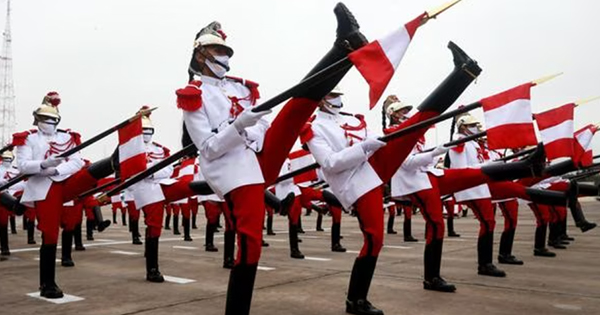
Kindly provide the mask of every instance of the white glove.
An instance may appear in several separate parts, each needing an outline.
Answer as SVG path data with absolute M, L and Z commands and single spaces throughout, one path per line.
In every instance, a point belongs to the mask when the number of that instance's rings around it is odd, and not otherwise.
M 364 152 L 367 154 L 374 152 L 380 148 L 386 145 L 386 142 L 384 142 L 374 138 L 368 138 L 364 140 L 366 141 L 361 142 L 360 144 Z
M 253 108 L 247 108 L 239 115 L 233 123 L 234 127 L 236 128 L 238 132 L 243 133 L 244 129 L 255 125 L 262 117 L 271 113 L 273 111 L 269 110 L 265 111 L 257 112 L 256 113 L 251 110 Z
M 38 174 L 42 176 L 46 176 L 48 177 L 58 175 L 58 170 L 55 168 L 57 167 L 49 167 L 44 169 Z
M 434 149 L 432 152 L 433 156 L 439 156 L 445 154 L 449 151 L 449 148 L 443 146 L 439 146 L 435 148 Z
M 44 169 L 52 167 L 55 167 L 62 163 L 64 160 L 64 158 L 53 157 L 49 157 L 49 158 L 41 162 L 41 167 Z

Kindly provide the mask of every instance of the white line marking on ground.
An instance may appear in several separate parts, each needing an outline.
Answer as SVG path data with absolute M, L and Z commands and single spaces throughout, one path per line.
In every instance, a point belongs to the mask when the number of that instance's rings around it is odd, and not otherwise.
M 179 249 L 192 250 L 196 250 L 200 249 L 198 247 L 186 246 L 173 246 L 174 249 Z
M 305 256 L 304 260 L 319 261 L 331 261 L 331 259 L 330 258 L 326 258 L 316 257 Z
M 257 270 L 258 268 L 258 270 L 267 271 L 271 271 L 277 269 L 272 267 L 258 266 Z
M 122 251 L 117 250 L 115 251 L 110 251 L 110 253 L 117 254 L 133 256 L 133 255 L 137 255 L 141 254 L 136 252 Z
M 410 249 L 413 247 L 401 246 L 385 245 L 384 244 L 384 248 L 400 249 Z
M 39 257 L 35 257 L 34 259 L 35 261 L 39 261 L 41 259 Z M 61 263 L 61 260 L 59 259 L 55 259 L 56 262 Z
M 582 307 L 576 305 L 560 304 L 555 304 L 554 307 L 559 309 L 571 311 L 578 311 L 582 310 Z
M 28 296 L 56 304 L 62 304 L 80 301 L 84 300 L 84 298 L 75 296 L 74 295 L 64 294 L 64 298 L 54 299 L 49 299 L 40 296 L 40 292 L 34 292 L 32 293 L 28 293 L 27 296 Z
M 265 241 L 268 242 L 287 242 L 287 240 L 279 239 L 264 238 Z
M 346 253 L 353 254 L 359 254 L 360 252 L 361 251 L 347 250 Z
M 164 277 L 165 281 L 166 281 L 179 284 L 186 284 L 196 282 L 196 280 L 183 278 L 175 277 L 171 276 L 167 276 L 165 275 Z

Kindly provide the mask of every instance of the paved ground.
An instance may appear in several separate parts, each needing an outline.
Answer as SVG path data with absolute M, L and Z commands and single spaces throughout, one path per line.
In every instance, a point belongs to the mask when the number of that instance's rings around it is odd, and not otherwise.
M 532 255 L 534 225 L 533 216 L 526 208 L 522 208 L 515 244 L 515 254 L 526 261 L 525 266 L 504 266 L 509 276 L 503 280 L 476 275 L 476 246 L 477 224 L 472 215 L 456 221 L 457 230 L 463 237 L 445 241 L 443 275 L 459 287 L 455 294 L 426 292 L 421 288 L 423 243 L 404 243 L 400 235 L 386 236 L 386 245 L 380 258 L 369 299 L 390 314 L 546 314 L 600 314 L 600 228 L 584 234 L 570 226 L 570 234 L 577 239 L 567 250 L 558 250 L 558 258 L 539 258 Z M 205 253 L 202 248 L 204 228 L 193 230 L 194 242 L 185 242 L 166 230 L 160 245 L 160 267 L 164 275 L 193 280 L 189 283 L 149 283 L 145 281 L 143 246 L 131 245 L 127 229 L 119 224 L 96 236 L 96 241 L 86 243 L 86 252 L 74 252 L 75 268 L 58 267 L 59 284 L 65 292 L 85 299 L 58 305 L 26 295 L 37 291 L 38 281 L 37 245 L 25 245 L 25 231 L 11 238 L 12 257 L 0 263 L 0 314 L 169 314 L 223 314 L 228 271 L 221 268 L 222 253 Z M 252 314 L 344 314 L 344 302 L 350 268 L 362 242 L 356 219 L 346 216 L 342 225 L 343 243 L 351 253 L 330 253 L 328 232 L 314 232 L 316 215 L 302 218 L 307 233 L 302 236 L 301 250 L 311 259 L 299 260 L 289 259 L 285 219 L 276 217 L 278 235 L 265 238 L 272 245 L 264 250 L 254 294 Z M 586 200 L 584 207 L 590 219 L 600 223 L 600 203 Z M 414 216 L 414 235 L 423 240 L 423 222 L 421 216 Z M 222 233 L 217 236 L 217 246 L 222 250 Z M 401 231 L 401 222 L 396 222 L 397 229 Z M 331 223 L 327 217 L 325 225 Z

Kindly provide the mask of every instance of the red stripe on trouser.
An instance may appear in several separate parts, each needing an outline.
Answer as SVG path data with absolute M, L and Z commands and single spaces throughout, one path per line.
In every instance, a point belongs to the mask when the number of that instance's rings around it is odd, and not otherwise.
M 65 180 L 61 182 L 53 182 L 50 187 L 45 200 L 35 201 L 36 214 L 38 222 L 38 229 L 42 232 L 43 244 L 56 244 L 58 239 L 59 230 L 64 203 L 74 199 L 80 194 L 94 187 L 97 182 L 87 171 L 87 169 L 82 169 Z
M 180 204 L 171 204 L 172 209 L 173 213 L 174 216 L 178 216 L 180 214 L 181 210 Z
M 528 205 L 534 214 L 534 215 L 536 219 L 536 226 L 539 227 L 548 224 L 550 217 L 550 211 L 548 206 L 539 204 L 529 203 Z
M 202 204 L 205 211 L 205 216 L 208 224 L 217 224 L 218 222 L 219 216 L 221 212 L 221 207 L 219 202 L 209 201 L 203 201 Z
M 411 220 L 412 219 L 413 207 L 413 206 L 402 205 L 402 210 L 404 214 L 405 219 Z
M 142 210 L 144 213 L 144 220 L 147 227 L 147 232 L 146 237 L 152 238 L 156 238 L 161 236 L 161 234 L 164 210 L 164 201 L 160 201 L 155 203 L 150 204 L 143 207 Z
M 446 201 L 443 202 L 443 206 L 445 207 L 448 217 L 454 217 L 455 205 L 456 204 L 454 200 L 454 198 L 450 198 L 450 200 Z
M 80 224 L 82 220 L 83 216 L 83 202 L 78 202 L 73 206 L 64 206 L 61 218 L 61 227 L 66 231 L 73 231 L 76 225 Z
M 27 207 L 24 215 L 27 219 L 29 222 L 33 222 L 36 218 L 36 213 L 35 208 Z
M 257 264 L 260 257 L 262 246 L 262 229 L 265 215 L 264 194 L 264 184 L 255 184 L 253 185 L 248 185 L 237 188 L 228 193 L 225 197 L 229 205 L 230 211 L 237 236 L 238 250 L 235 265 L 242 264 Z
M 189 206 L 190 205 L 191 212 L 194 216 L 195 215 L 198 213 L 199 206 L 199 203 L 197 198 L 189 198 L 188 201 Z
M 363 245 L 359 254 L 359 258 L 367 256 L 377 257 L 383 247 L 384 227 L 383 192 L 381 187 L 376 187 L 359 198 L 354 205 L 357 216 L 364 239 Z
M 188 219 L 192 218 L 191 217 L 191 211 L 190 207 L 188 203 L 182 203 L 184 204 L 179 204 L 181 212 L 183 218 Z
M 269 186 L 273 184 L 279 175 L 281 168 L 298 137 L 301 130 L 318 106 L 319 101 L 316 101 L 304 98 L 293 98 L 287 102 L 272 122 L 265 135 L 262 151 L 257 155 L 265 181 L 265 186 Z
M 129 216 L 131 220 L 135 221 L 139 221 L 140 213 L 140 211 L 136 208 L 135 203 L 134 201 L 126 201 L 127 211 Z
M 10 214 L 11 214 L 4 206 L 0 206 L 0 226 L 7 226 L 9 221 Z
M 443 217 L 443 213 L 442 202 L 440 196 L 440 186 L 438 181 L 441 177 L 436 177 L 430 174 L 428 174 L 432 187 L 431 189 L 423 190 L 409 195 L 411 202 L 420 208 L 422 214 L 426 222 L 426 243 L 429 244 L 434 240 L 443 240 L 445 232 L 445 227 Z
M 472 210 L 476 217 L 479 221 L 480 225 L 479 236 L 481 236 L 489 232 L 493 232 L 496 224 L 491 199 L 487 198 L 482 199 L 470 200 L 462 203 L 466 205 Z
M 511 200 L 507 201 L 501 202 L 498 205 L 500 208 L 504 217 L 504 231 L 507 231 L 516 229 L 518 221 L 518 209 L 519 205 L 517 200 Z
M 341 223 L 342 209 L 342 208 L 334 206 L 329 206 L 329 210 L 331 214 L 332 218 L 332 223 L 334 224 Z
M 389 216 L 391 217 L 395 217 L 397 213 L 397 206 L 395 205 L 391 205 L 387 208 L 388 210 Z
M 423 136 L 430 127 L 424 127 L 390 141 L 383 147 L 378 150 L 369 158 L 369 162 L 375 171 L 383 182 L 388 182 L 397 171 L 416 144 L 419 138 Z M 396 130 L 415 124 L 419 122 L 439 115 L 439 113 L 431 111 L 426 112 L 418 112 L 405 122 L 398 126 Z
M 294 225 L 298 225 L 299 220 L 302 212 L 301 198 L 300 199 L 300 196 L 294 198 L 294 201 L 288 214 L 288 218 L 289 224 Z
M 267 217 L 268 216 L 270 217 L 274 215 L 274 209 L 268 206 L 266 206 Z
M 521 184 L 516 182 L 506 181 L 499 182 L 492 182 L 488 183 L 488 187 L 493 200 L 500 200 L 512 198 L 520 198 L 526 200 L 530 200 L 529 196 L 526 192 L 526 187 Z

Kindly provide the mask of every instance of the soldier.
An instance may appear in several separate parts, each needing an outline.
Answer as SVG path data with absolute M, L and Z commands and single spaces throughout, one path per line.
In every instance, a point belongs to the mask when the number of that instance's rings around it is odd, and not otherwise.
M 17 147 L 18 165 L 19 172 L 30 176 L 26 183 L 21 202 L 27 205 L 35 207 L 38 220 L 38 227 L 42 232 L 42 245 L 40 249 L 40 295 L 47 298 L 59 298 L 63 296 L 63 292 L 57 285 L 55 281 L 55 263 L 60 221 L 63 210 L 63 203 L 75 199 L 77 195 L 94 187 L 98 179 L 103 178 L 113 173 L 111 158 L 104 159 L 85 168 L 79 153 L 72 154 L 67 160 L 56 156 L 80 144 L 80 136 L 76 132 L 57 129 L 61 117 L 58 110 L 60 98 L 57 92 L 50 92 L 45 97 L 42 105 L 33 112 L 34 122 L 38 129 L 18 133 L 13 136 L 13 144 Z
M 301 194 L 300 188 L 294 184 L 294 179 L 290 178 L 275 185 L 275 193 L 277 197 L 282 200 L 288 198 L 288 195 L 293 195 L 294 200 L 288 209 L 282 209 L 283 213 L 287 214 L 288 220 L 289 241 L 290 249 L 290 257 L 297 259 L 304 259 L 304 255 L 299 248 L 299 243 L 300 241 L 298 237 L 299 228 L 298 224 L 302 213 Z M 280 175 L 288 174 L 291 170 L 290 160 L 287 158 L 281 170 Z
M 10 254 L 8 236 L 8 229 L 9 219 L 13 213 L 7 209 L 3 206 L 0 205 L 0 256 L 9 256 Z M 18 175 L 18 171 L 13 168 L 12 164 L 14 157 L 11 151 L 6 151 L 1 154 L 2 162 L 0 165 L 0 184 L 4 184 L 10 180 Z M 11 195 L 15 195 L 15 191 L 8 191 Z
M 113 216 L 113 223 L 116 224 L 117 222 L 117 215 L 120 209 L 122 220 L 122 224 L 123 226 L 127 226 L 126 218 L 127 210 L 124 206 L 123 203 L 121 194 L 117 194 L 113 196 L 111 196 L 111 208 Z
M 309 91 L 293 98 L 283 107 L 271 125 L 262 117 L 271 111 L 252 112 L 250 107 L 255 104 L 259 95 L 256 83 L 241 79 L 226 78 L 225 74 L 229 69 L 229 60 L 234 50 L 225 43 L 225 35 L 218 23 L 212 23 L 197 34 L 189 72 L 190 86 L 178 91 L 178 106 L 183 109 L 185 126 L 194 143 L 199 148 L 201 169 L 210 185 L 220 197 L 224 197 L 229 206 L 238 236 L 239 251 L 229 281 L 226 314 L 249 314 L 255 277 L 262 244 L 262 230 L 265 210 L 264 199 L 265 187 L 273 184 L 301 129 L 315 109 L 321 98 L 332 89 L 348 71 L 342 71 L 324 82 L 313 86 Z M 338 38 L 334 47 L 308 75 L 312 75 L 343 58 L 351 51 L 365 44 L 366 40 L 359 32 L 355 20 L 343 5 L 338 4 L 335 11 L 339 21 Z M 196 75 L 199 81 L 193 81 Z
M 122 192 L 125 203 L 127 210 L 129 222 L 129 231 L 132 237 L 132 244 L 137 245 L 141 245 L 143 244 L 140 239 L 141 235 L 139 231 L 139 226 L 140 210 L 136 207 L 135 200 L 133 193 L 133 189 L 129 188 Z

